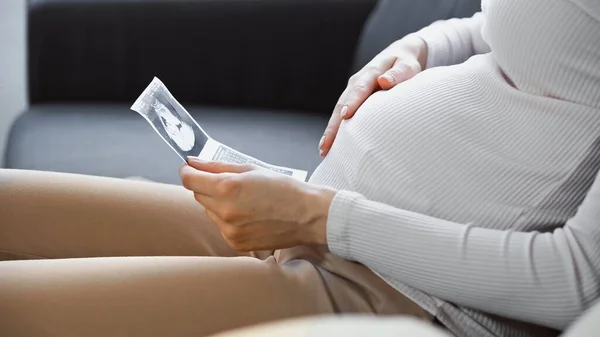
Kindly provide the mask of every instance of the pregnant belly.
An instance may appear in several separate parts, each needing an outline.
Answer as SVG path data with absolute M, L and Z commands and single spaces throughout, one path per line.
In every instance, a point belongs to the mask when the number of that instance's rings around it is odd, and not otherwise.
M 474 219 L 451 219 L 455 207 L 469 207 L 473 212 L 465 212 L 480 220 L 498 210 L 516 216 L 535 202 L 540 193 L 572 168 L 573 162 L 569 162 L 567 155 L 557 162 L 556 151 L 568 152 L 556 138 L 561 131 L 548 128 L 543 104 L 536 109 L 520 103 L 521 97 L 507 84 L 490 56 L 476 57 L 461 65 L 428 70 L 391 90 L 377 93 L 370 97 L 351 119 L 342 124 L 331 151 L 310 180 L 315 183 L 358 192 L 370 199 L 405 209 L 457 221 L 470 221 Z M 506 100 L 513 102 L 513 110 L 524 109 L 526 114 L 506 110 Z M 529 190 L 524 192 L 518 181 L 528 181 Z M 522 198 L 516 204 L 513 196 L 517 194 Z M 539 131 L 535 126 L 539 119 Z M 522 115 L 528 119 L 525 124 Z M 529 137 L 533 131 L 536 137 Z
M 462 108 L 466 105 L 484 105 L 474 80 L 478 71 L 465 71 L 460 66 L 430 69 L 388 91 L 377 92 L 368 99 L 351 119 L 343 122 L 330 153 L 312 177 L 311 182 L 330 185 L 339 189 L 349 189 L 360 193 L 371 199 L 406 209 L 425 213 L 432 208 L 436 194 L 450 175 L 457 179 L 455 172 L 469 171 L 468 149 L 470 140 L 464 137 L 466 125 L 473 125 L 472 116 Z M 452 172 L 448 171 L 452 162 Z M 458 160 L 459 155 L 464 159 Z

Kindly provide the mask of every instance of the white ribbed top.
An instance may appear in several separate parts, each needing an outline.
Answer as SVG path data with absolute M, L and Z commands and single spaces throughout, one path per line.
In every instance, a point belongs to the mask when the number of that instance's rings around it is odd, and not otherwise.
M 340 189 L 331 206 L 328 221 L 329 248 L 337 255 L 363 263 L 400 291 L 433 314 L 452 331 L 459 336 L 542 336 L 554 333 L 518 321 L 523 321 L 562 330 L 600 296 L 600 178 L 584 200 L 600 166 L 600 0 L 484 0 L 482 12 L 471 18 L 438 22 L 419 32 L 429 47 L 428 69 L 407 82 L 370 97 L 351 120 L 343 122 L 333 147 L 310 181 Z

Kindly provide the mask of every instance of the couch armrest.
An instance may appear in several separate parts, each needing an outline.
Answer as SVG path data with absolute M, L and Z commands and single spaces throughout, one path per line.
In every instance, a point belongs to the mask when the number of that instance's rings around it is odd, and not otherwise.
M 390 337 L 451 337 L 450 334 L 424 321 L 416 318 L 400 316 L 371 316 L 356 314 L 345 314 L 333 316 L 323 316 L 289 319 L 269 323 L 265 323 L 212 335 L 211 337 L 277 337 L 281 336 L 294 337 L 318 336 L 323 337 L 348 337 L 367 336 Z
M 102 0 L 30 0 L 28 20 L 29 72 L 29 91 L 31 103 L 66 101 L 88 101 L 133 102 L 154 76 L 160 77 L 179 100 L 196 104 L 259 107 L 320 111 L 332 108 L 348 77 L 356 44 L 364 22 L 374 6 L 374 0 Z

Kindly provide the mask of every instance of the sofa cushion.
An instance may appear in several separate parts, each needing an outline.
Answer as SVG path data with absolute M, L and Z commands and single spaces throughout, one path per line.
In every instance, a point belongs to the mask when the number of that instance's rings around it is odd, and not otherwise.
M 9 136 L 5 165 L 10 168 L 33 169 L 117 177 L 139 176 L 161 182 L 179 183 L 178 168 L 182 163 L 178 156 L 165 144 L 146 121 L 126 105 L 85 105 L 46 104 L 33 106 L 16 120 Z M 322 115 L 285 111 L 226 109 L 189 106 L 188 110 L 211 137 L 243 152 L 270 163 L 312 171 L 320 162 L 317 145 L 327 122 L 327 115 Z

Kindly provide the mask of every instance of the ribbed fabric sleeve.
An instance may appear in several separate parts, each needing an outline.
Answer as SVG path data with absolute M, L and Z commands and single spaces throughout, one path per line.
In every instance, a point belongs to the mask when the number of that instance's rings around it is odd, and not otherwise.
M 431 68 L 441 66 L 447 66 L 462 63 L 472 56 L 490 52 L 490 48 L 483 38 L 481 32 L 484 21 L 484 17 L 482 13 L 476 13 L 473 17 L 467 18 L 458 18 L 442 21 L 437 21 L 416 33 L 420 37 L 426 42 L 428 49 L 428 54 L 426 68 Z
M 384 276 L 417 288 L 429 294 L 457 304 L 503 316 L 563 329 L 574 320 L 599 296 L 600 280 L 600 179 L 599 177 L 576 215 L 563 227 L 551 233 L 523 232 L 489 229 L 446 221 L 367 200 L 359 194 L 343 191 L 338 192 L 331 206 L 328 223 L 328 237 L 330 249 L 340 256 L 363 263 Z

